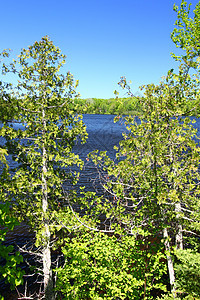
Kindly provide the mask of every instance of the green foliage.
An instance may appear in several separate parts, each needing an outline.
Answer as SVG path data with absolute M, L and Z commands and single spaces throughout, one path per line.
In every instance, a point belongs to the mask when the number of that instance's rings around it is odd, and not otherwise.
M 81 169 L 84 163 L 71 151 L 75 142 L 84 142 L 87 136 L 85 127 L 81 119 L 81 115 L 77 114 L 73 99 L 76 95 L 76 88 L 78 83 L 69 72 L 65 75 L 60 73 L 60 69 L 65 63 L 65 57 L 47 36 L 23 50 L 15 61 L 3 71 L 8 72 L 13 72 L 17 79 L 18 84 L 10 90 L 10 97 L 16 100 L 18 109 L 12 117 L 24 127 L 17 129 L 5 120 L 0 134 L 6 139 L 6 145 L 8 152 L 16 163 L 9 178 L 4 182 L 4 189 L 9 193 L 13 203 L 13 208 L 20 220 L 26 221 L 36 233 L 36 244 L 40 249 L 43 260 L 43 267 L 45 299 L 54 299 L 53 292 L 53 283 L 51 267 L 51 246 L 52 237 L 61 229 L 62 225 L 59 217 L 65 213 L 70 218 L 64 222 L 73 228 L 74 224 L 71 207 L 69 203 L 70 198 L 63 189 L 64 185 L 76 184 L 79 176 L 78 170 L 72 169 L 75 165 Z M 71 200 L 75 202 L 75 197 Z
M 104 99 L 98 99 L 94 98 L 88 99 L 78 99 L 80 98 L 75 99 L 75 102 L 78 106 L 78 110 L 80 113 L 103 114 L 118 114 L 122 115 L 137 114 L 140 112 L 140 108 L 138 99 L 135 97 L 127 97 L 129 98 L 124 98 Z
M 9 92 L 13 84 L 5 82 L 2 80 L 0 80 L 0 108 L 1 106 L 0 114 L 0 118 L 1 122 L 9 120 L 12 120 L 18 109 L 15 99 L 12 99 Z M 10 58 L 9 57 L 10 51 L 8 50 L 4 50 L 4 51 L 0 53 L 0 64 L 2 71 L 2 75 L 5 75 L 6 73 L 7 68 L 5 65 L 5 63 L 2 64 L 3 60 Z
M 190 249 L 180 250 L 180 249 L 176 251 L 177 264 L 176 262 L 175 266 L 177 281 L 177 286 L 178 290 L 180 289 L 182 293 L 188 294 L 192 297 L 195 297 L 200 298 L 200 253 L 197 253 L 197 252 Z
M 174 6 L 174 10 L 177 14 L 177 20 L 175 24 L 175 27 L 171 35 L 171 38 L 178 48 L 182 48 L 181 49 L 186 52 L 181 56 L 172 55 L 178 60 L 182 60 L 186 63 L 190 63 L 192 67 L 197 68 L 200 48 L 199 35 L 200 37 L 200 3 L 197 4 L 194 10 L 194 16 L 192 19 L 190 16 L 190 12 L 191 4 L 187 6 L 187 1 L 183 0 L 182 1 L 179 9 L 175 4 Z
M 148 299 L 153 299 L 151 295 L 152 289 L 156 290 L 166 290 L 166 287 L 162 284 L 160 279 L 166 271 L 166 267 L 162 261 L 164 256 L 160 249 L 155 253 L 148 250 L 148 243 L 143 246 L 141 241 L 137 240 L 132 236 L 123 236 L 119 237 L 107 235 L 100 233 L 90 233 L 74 238 L 63 247 L 63 253 L 65 257 L 65 265 L 57 270 L 58 274 L 57 289 L 63 293 L 65 299 L 140 299 L 145 293 Z
M 100 154 L 94 153 L 90 155 L 95 163 L 104 171 L 103 178 L 104 189 L 111 195 L 110 199 L 110 209 L 106 216 L 113 221 L 121 223 L 127 232 L 145 237 L 160 238 L 166 227 L 167 229 L 171 246 L 181 247 L 177 241 L 179 234 L 181 235 L 181 243 L 188 244 L 190 237 L 182 232 L 189 231 L 194 233 L 199 232 L 199 224 L 200 218 L 199 214 L 200 204 L 199 198 L 200 192 L 199 184 L 200 178 L 198 169 L 199 165 L 199 155 L 200 149 L 197 143 L 196 131 L 193 127 L 189 118 L 185 117 L 181 117 L 184 113 L 185 103 L 187 98 L 188 88 L 184 81 L 180 86 L 180 81 L 184 75 L 181 71 L 178 76 L 179 81 L 172 71 L 169 72 L 166 79 L 157 86 L 152 84 L 143 87 L 144 95 L 140 100 L 140 105 L 142 112 L 140 119 L 130 116 L 125 118 L 125 122 L 129 133 L 124 135 L 124 140 L 121 141 L 117 151 L 115 162 L 110 159 L 103 153 Z M 170 253 L 166 252 L 167 256 L 172 256 L 173 252 L 171 248 Z M 160 241 L 164 246 L 165 240 Z
M 47 194 L 49 210 L 46 211 L 53 228 L 53 219 L 55 216 L 52 211 L 58 212 L 58 203 L 66 200 L 62 188 L 65 183 L 69 181 L 75 184 L 79 174 L 69 169 L 75 164 L 82 168 L 83 162 L 71 151 L 75 141 L 81 140 L 84 141 L 86 137 L 86 131 L 80 115 L 76 114 L 76 105 L 72 108 L 73 98 L 76 94 L 75 89 L 77 84 L 74 80 L 72 75 L 68 72 L 66 76 L 59 73 L 60 69 L 65 62 L 65 56 L 61 54 L 60 49 L 54 46 L 48 37 L 44 37 L 40 42 L 35 42 L 35 44 L 27 49 L 23 49 L 17 61 L 15 61 L 15 72 L 18 76 L 19 82 L 12 93 L 13 98 L 17 99 L 18 111 L 14 118 L 23 125 L 24 129 L 15 129 L 12 125 L 5 123 L 1 130 L 1 134 L 5 137 L 7 141 L 6 146 L 13 158 L 17 162 L 17 166 L 11 180 L 13 182 L 8 182 L 7 187 L 14 198 L 17 204 L 16 208 L 21 218 L 26 219 L 37 231 L 42 228 L 42 221 L 44 217 L 44 211 L 42 214 L 42 201 L 45 187 Z
M 13 230 L 16 225 L 18 224 L 16 220 L 11 214 L 8 202 L 0 205 L 0 257 L 3 263 L 1 263 L 0 270 L 0 278 L 6 280 L 6 282 L 10 283 L 12 289 L 19 285 L 23 283 L 23 279 L 22 277 L 24 273 L 17 265 L 21 263 L 23 259 L 19 252 L 17 252 L 13 254 L 14 247 L 10 245 L 8 246 L 3 245 L 2 242 L 5 241 L 6 233 L 11 230 Z
M 191 9 L 191 5 L 192 4 L 188 5 L 186 0 L 182 0 L 180 7 L 174 5 L 174 10 L 177 14 L 177 20 L 175 24 L 175 27 L 171 35 L 171 37 L 176 46 L 181 49 L 179 56 L 173 53 L 172 54 L 176 61 L 181 62 L 179 69 L 184 73 L 187 78 L 188 91 L 187 104 L 186 104 L 189 109 L 188 114 L 199 116 L 199 84 L 200 80 L 199 75 L 200 67 L 199 69 L 200 58 L 199 60 L 200 48 L 200 44 L 199 40 L 200 32 L 200 3 L 197 3 L 192 16 L 190 11 Z M 181 85 L 183 83 L 180 81 Z M 192 72 L 188 71 L 192 70 Z
M 184 299 L 192 300 L 195 299 L 197 300 L 200 299 L 200 288 L 199 284 L 200 270 L 200 254 L 190 249 L 188 249 L 182 250 L 180 249 L 175 251 L 176 261 L 175 265 L 176 277 L 176 286 L 177 290 L 176 293 L 177 297 L 176 298 L 177 300 Z M 170 295 L 165 295 L 161 298 L 157 298 L 159 299 L 168 300 L 174 299 L 174 297 L 171 293 Z
M 2 203 L 6 199 L 6 194 L 1 191 L 0 196 L 1 203 L 0 204 L 0 257 L 1 261 L 0 270 L 0 279 L 5 279 L 5 282 L 9 283 L 12 289 L 19 285 L 23 283 L 23 277 L 24 271 L 21 270 L 17 265 L 23 261 L 23 259 L 19 252 L 14 252 L 14 247 L 10 245 L 6 247 L 3 243 L 5 240 L 7 232 L 13 230 L 18 223 L 15 217 L 11 213 L 10 206 L 8 202 Z M 1 183 L 5 176 L 8 169 L 7 161 L 6 160 L 5 155 L 7 155 L 7 151 L 4 149 L 0 149 L 0 160 L 2 163 L 2 168 L 5 167 L 5 169 L 1 171 Z M 0 299 L 4 299 L 1 295 Z

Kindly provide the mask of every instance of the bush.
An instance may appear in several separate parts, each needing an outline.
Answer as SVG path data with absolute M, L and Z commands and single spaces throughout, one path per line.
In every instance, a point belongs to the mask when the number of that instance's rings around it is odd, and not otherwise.
M 191 299 L 194 299 L 194 297 L 200 298 L 200 253 L 194 251 L 190 249 L 186 249 L 184 250 L 180 250 L 176 251 L 176 256 L 178 260 L 178 261 L 175 265 L 176 276 L 177 284 L 177 289 L 181 291 L 183 293 L 192 297 Z
M 141 243 L 131 236 L 126 236 L 119 239 L 115 236 L 110 236 L 100 233 L 96 233 L 91 236 L 90 234 L 80 237 L 73 238 L 63 249 L 63 253 L 66 261 L 64 267 L 59 267 L 58 272 L 57 289 L 63 293 L 65 299 L 90 299 L 94 300 L 107 299 L 139 299 L 145 293 L 149 300 L 151 298 L 151 290 L 166 290 L 164 285 L 159 281 L 166 270 L 165 265 L 161 261 L 163 255 L 159 250 L 155 255 L 149 250 L 141 249 Z
M 1 261 L 0 270 L 0 279 L 4 279 L 10 284 L 11 288 L 12 289 L 13 289 L 17 286 L 23 283 L 23 279 L 22 277 L 24 273 L 17 265 L 23 261 L 23 259 L 19 252 L 14 253 L 16 254 L 10 254 L 12 253 L 14 248 L 12 245 L 6 246 L 1 243 L 6 240 L 5 239 L 6 234 L 9 230 L 13 230 L 14 226 L 17 225 L 16 219 L 10 214 L 9 203 L 4 203 L 6 204 L 0 204 L 0 257 Z M 1 296 L 0 297 L 0 299 L 4 299 Z

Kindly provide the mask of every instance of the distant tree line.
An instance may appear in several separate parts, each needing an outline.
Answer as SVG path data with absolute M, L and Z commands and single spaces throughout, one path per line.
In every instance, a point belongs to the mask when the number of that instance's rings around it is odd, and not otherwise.
M 81 99 L 78 98 L 74 100 L 78 106 L 79 111 L 80 109 L 80 113 L 97 114 L 111 114 L 115 115 L 120 114 L 135 114 L 140 111 L 139 102 L 137 98 L 135 97 L 128 97 L 126 98 L 119 98 L 101 99 L 97 98 Z
M 142 96 L 138 97 L 132 96 L 133 97 L 116 98 L 102 99 L 98 98 L 94 98 L 84 99 L 78 98 L 74 99 L 73 105 L 75 104 L 79 113 L 84 114 L 101 114 L 124 115 L 136 115 L 138 116 L 142 114 L 142 110 L 143 108 L 140 102 Z M 199 103 L 199 99 L 190 99 L 184 103 L 183 114 L 190 116 L 198 116 L 200 112 Z

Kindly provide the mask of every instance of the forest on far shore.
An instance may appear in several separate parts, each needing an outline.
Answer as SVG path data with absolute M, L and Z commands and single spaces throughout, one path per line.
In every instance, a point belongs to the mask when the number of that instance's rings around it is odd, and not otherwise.
M 78 98 L 74 99 L 74 103 L 77 107 L 77 111 L 81 114 L 97 114 L 130 115 L 135 115 L 139 116 L 142 112 L 142 106 L 140 102 L 142 96 L 138 97 L 132 96 L 134 97 L 112 98 L 106 99 L 94 98 L 90 98 L 84 99 Z M 199 107 L 197 104 L 199 100 L 190 100 L 185 103 L 184 107 L 185 115 L 190 116 L 198 116 L 200 111 L 199 112 Z

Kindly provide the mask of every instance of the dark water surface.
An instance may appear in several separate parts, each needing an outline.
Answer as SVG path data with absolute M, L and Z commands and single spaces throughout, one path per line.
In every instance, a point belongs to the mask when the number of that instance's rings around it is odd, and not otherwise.
M 113 149 L 114 145 L 117 145 L 122 138 L 122 133 L 126 130 L 125 125 L 121 121 L 114 124 L 114 115 L 98 115 L 85 114 L 83 117 L 83 121 L 87 128 L 88 138 L 86 143 L 82 144 L 78 143 L 78 144 L 74 146 L 74 152 L 79 155 L 82 160 L 85 160 L 87 155 L 92 151 L 96 149 L 103 151 L 107 151 L 110 157 L 114 158 L 115 151 Z M 14 128 L 19 129 L 17 128 L 23 129 L 22 125 L 18 123 L 12 123 Z M 15 166 L 15 162 L 8 156 L 8 162 L 11 167 Z M 5 142 L 4 138 L 0 137 L 0 145 L 3 145 Z
M 123 122 L 121 121 L 114 123 L 114 115 L 83 115 L 83 120 L 87 128 L 88 138 L 86 143 L 82 145 L 80 143 L 74 146 L 73 150 L 84 162 L 84 168 L 81 172 L 79 181 L 78 185 L 82 186 L 86 186 L 87 190 L 93 190 L 94 186 L 94 181 L 97 175 L 96 169 L 92 163 L 86 160 L 88 154 L 96 149 L 100 151 L 107 151 L 108 156 L 113 159 L 115 158 L 115 153 L 114 146 L 119 144 L 119 141 L 122 140 L 122 133 L 127 131 L 125 126 Z

